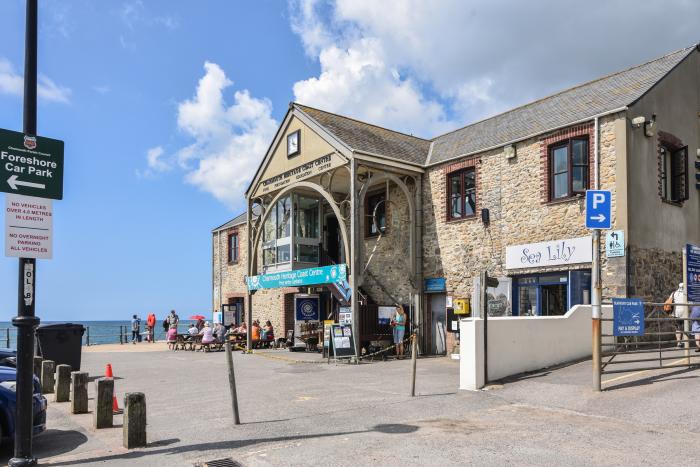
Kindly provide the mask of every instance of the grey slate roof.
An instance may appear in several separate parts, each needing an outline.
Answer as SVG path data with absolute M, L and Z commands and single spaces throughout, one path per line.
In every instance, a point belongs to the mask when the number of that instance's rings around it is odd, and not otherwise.
M 292 104 L 308 115 L 354 150 L 420 165 L 431 165 L 527 138 L 633 104 L 697 47 L 694 45 L 637 66 L 582 84 L 437 137 L 430 141 L 296 103 Z
M 246 216 L 246 212 L 243 213 L 235 217 L 229 221 L 222 225 L 212 230 L 212 232 L 216 232 L 228 229 L 228 228 L 243 224 L 245 224 L 247 220 Z
M 430 141 L 391 130 L 342 116 L 299 104 L 293 104 L 298 108 L 316 121 L 354 150 L 379 155 L 420 165 L 424 164 L 430 145 Z
M 429 164 L 437 163 L 480 151 L 512 141 L 532 136 L 632 104 L 641 97 L 694 49 L 693 46 L 623 71 L 577 86 L 435 138 Z

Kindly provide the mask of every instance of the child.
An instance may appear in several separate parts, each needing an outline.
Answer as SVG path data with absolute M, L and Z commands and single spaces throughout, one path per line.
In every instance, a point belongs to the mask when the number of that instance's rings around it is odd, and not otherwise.
M 173 349 L 174 349 L 177 338 L 177 326 L 175 325 L 171 325 L 167 333 L 166 337 L 168 344 L 168 348 L 172 350 Z

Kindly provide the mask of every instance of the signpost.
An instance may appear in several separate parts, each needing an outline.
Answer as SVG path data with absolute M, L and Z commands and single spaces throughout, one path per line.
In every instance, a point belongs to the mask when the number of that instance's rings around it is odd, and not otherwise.
M 628 298 L 613 298 L 613 332 L 614 336 L 644 336 L 645 327 L 643 304 L 642 299 Z
M 606 247 L 606 258 L 619 257 L 625 257 L 625 239 L 623 230 L 614 230 L 606 233 L 605 243 Z
M 601 380 L 600 376 L 601 360 L 600 355 L 602 310 L 601 305 L 602 287 L 600 273 L 600 229 L 611 229 L 611 204 L 612 198 L 610 190 L 586 190 L 586 201 L 585 224 L 586 228 L 593 229 L 592 287 L 591 307 L 592 311 L 592 361 L 594 388 L 598 393 L 601 389 Z M 596 173 L 595 187 L 598 188 L 598 178 Z
M 63 196 L 63 171 L 64 145 L 63 141 L 33 135 L 29 132 L 24 133 L 0 129 L 0 191 L 16 194 L 61 200 Z

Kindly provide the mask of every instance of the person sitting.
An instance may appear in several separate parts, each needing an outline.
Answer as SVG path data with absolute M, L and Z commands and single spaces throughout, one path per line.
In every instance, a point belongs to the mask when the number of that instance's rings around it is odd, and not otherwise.
M 257 320 L 253 322 L 251 330 L 251 338 L 253 348 L 257 347 L 257 346 L 260 341 L 261 332 L 261 328 L 258 321 Z
M 202 337 L 201 343 L 207 346 L 214 342 L 213 331 L 209 322 L 207 320 L 204 324 L 202 329 L 199 333 Z
M 216 336 L 217 340 L 219 343 L 223 343 L 225 338 L 226 332 L 226 330 L 222 323 L 219 322 L 215 324 L 214 329 L 214 335 Z
M 262 342 L 266 344 L 270 342 L 270 341 L 274 341 L 274 330 L 272 325 L 270 321 L 268 319 L 265 324 L 262 328 L 261 338 Z
M 166 340 L 168 344 L 168 348 L 172 350 L 175 348 L 176 340 L 177 342 L 177 326 L 175 325 L 171 325 L 166 334 Z
M 235 334 L 247 334 L 247 327 L 245 322 L 242 322 L 240 326 L 236 328 L 232 331 Z
M 197 336 L 200 332 L 201 331 L 197 328 L 196 324 L 192 324 L 188 330 L 188 340 L 193 340 L 195 336 Z
M 199 318 L 196 323 L 196 325 L 195 325 L 199 332 L 200 331 L 203 329 L 205 323 L 203 319 Z

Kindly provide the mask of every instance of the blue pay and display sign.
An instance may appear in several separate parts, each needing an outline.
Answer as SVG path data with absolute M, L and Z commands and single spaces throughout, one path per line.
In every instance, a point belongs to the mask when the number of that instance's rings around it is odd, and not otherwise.
M 643 303 L 641 299 L 629 298 L 613 298 L 613 332 L 614 336 L 640 336 L 644 335 L 645 325 Z
M 687 293 L 688 301 L 692 303 L 700 303 L 700 246 L 689 244 L 686 245 L 687 265 Z
M 586 190 L 586 228 L 593 229 L 611 229 L 611 192 L 607 190 Z

